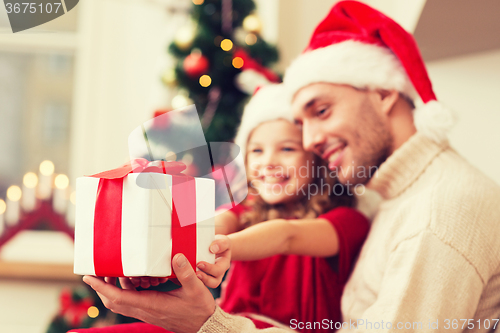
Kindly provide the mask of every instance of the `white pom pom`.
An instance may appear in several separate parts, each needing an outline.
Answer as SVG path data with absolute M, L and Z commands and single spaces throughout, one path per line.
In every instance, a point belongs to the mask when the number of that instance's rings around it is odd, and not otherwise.
M 356 196 L 357 200 L 356 209 L 366 216 L 370 221 L 374 218 L 379 209 L 379 207 L 382 201 L 382 198 L 379 193 L 373 190 L 367 188 L 363 186 L 362 190 L 359 189 L 355 191 L 360 194 Z
M 417 130 L 429 138 L 439 143 L 447 139 L 447 134 L 454 125 L 457 118 L 455 113 L 451 110 L 447 108 L 437 101 L 430 101 L 425 104 L 416 108 L 414 111 L 414 123 Z
M 247 69 L 249 70 L 245 70 L 236 76 L 235 81 L 235 85 L 243 92 L 247 93 L 248 95 L 252 95 L 257 87 L 270 84 L 269 80 L 262 74 L 252 69 Z

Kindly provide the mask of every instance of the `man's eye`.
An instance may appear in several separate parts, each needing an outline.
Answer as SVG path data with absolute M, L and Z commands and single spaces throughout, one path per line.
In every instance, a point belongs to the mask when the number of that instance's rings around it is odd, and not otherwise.
M 317 111 L 316 116 L 321 116 L 325 114 L 327 110 L 327 108 L 322 108 L 324 109 L 319 109 L 321 110 Z

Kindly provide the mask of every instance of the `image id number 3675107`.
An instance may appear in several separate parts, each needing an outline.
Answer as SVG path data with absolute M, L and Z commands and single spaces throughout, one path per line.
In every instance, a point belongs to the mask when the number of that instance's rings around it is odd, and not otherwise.
M 485 328 L 483 329 L 496 329 L 499 319 L 491 319 L 493 320 L 485 319 L 481 320 L 481 319 L 476 320 L 470 319 L 459 319 L 461 320 L 455 319 L 451 320 L 446 318 L 444 321 L 444 329 L 457 329 L 460 327 L 463 331 L 465 328 L 472 329 L 476 328 L 479 329 Z
M 38 13 L 58 13 L 61 9 L 62 3 L 60 2 L 53 3 L 47 2 L 49 3 L 39 3 L 41 4 L 33 3 L 6 3 L 5 6 L 8 14 L 13 13 L 24 13 L 29 14 L 29 13 L 33 14 Z

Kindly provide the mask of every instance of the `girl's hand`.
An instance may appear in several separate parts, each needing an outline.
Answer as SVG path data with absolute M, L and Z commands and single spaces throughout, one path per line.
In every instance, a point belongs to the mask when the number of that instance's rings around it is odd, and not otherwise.
M 214 240 L 210 246 L 210 252 L 216 254 L 215 264 L 210 264 L 206 262 L 202 261 L 197 264 L 199 271 L 196 272 L 197 277 L 208 287 L 215 288 L 219 286 L 225 273 L 230 268 L 231 252 L 231 241 L 227 236 L 221 235 L 216 235 Z
M 123 289 L 135 290 L 138 286 L 139 287 L 146 289 L 152 286 L 157 286 L 160 284 L 165 283 L 168 279 L 169 278 L 147 277 L 119 277 L 120 285 L 121 285 Z
M 197 277 L 208 287 L 215 288 L 219 286 L 225 273 L 230 268 L 231 252 L 231 243 L 229 237 L 222 235 L 216 235 L 214 240 L 210 246 L 210 251 L 216 255 L 215 264 L 210 264 L 206 262 L 202 261 L 197 264 L 199 271 L 196 272 Z M 120 277 L 119 279 L 122 289 L 134 290 L 138 287 L 146 289 L 152 286 L 158 286 L 158 285 L 166 282 L 169 278 L 145 277 Z M 107 283 L 110 278 L 106 278 Z

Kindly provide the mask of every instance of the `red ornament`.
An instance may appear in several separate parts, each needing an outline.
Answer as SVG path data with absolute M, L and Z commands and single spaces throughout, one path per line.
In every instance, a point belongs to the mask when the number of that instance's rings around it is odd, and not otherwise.
M 164 115 L 170 111 L 172 110 L 170 109 L 165 109 L 161 110 L 157 110 L 154 112 L 153 121 L 153 129 L 158 130 L 164 129 L 168 129 L 170 125 L 169 116 Z
M 192 53 L 185 58 L 183 64 L 183 68 L 187 75 L 192 78 L 196 78 L 208 72 L 209 66 L 209 61 L 206 57 L 201 54 L 196 53 Z

